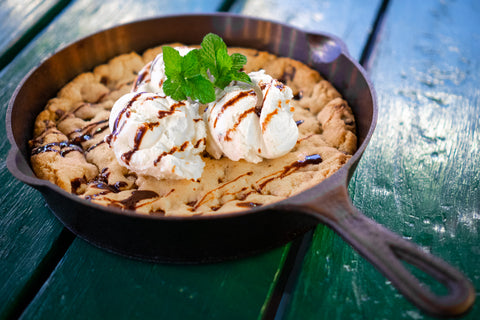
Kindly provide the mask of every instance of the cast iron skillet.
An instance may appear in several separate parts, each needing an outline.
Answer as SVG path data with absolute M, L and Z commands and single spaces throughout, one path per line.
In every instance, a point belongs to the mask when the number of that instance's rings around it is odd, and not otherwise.
M 361 66 L 350 57 L 344 44 L 336 37 L 322 33 L 307 33 L 295 28 L 274 22 L 228 14 L 170 16 L 146 20 L 119 26 L 100 32 L 80 40 L 55 53 L 27 75 L 14 93 L 7 112 L 7 129 L 11 147 L 7 161 L 8 168 L 15 177 L 40 191 L 57 218 L 72 232 L 89 242 L 104 249 L 127 256 L 156 262 L 195 263 L 231 259 L 255 253 L 286 243 L 321 222 L 332 228 L 380 271 L 412 302 L 426 312 L 436 315 L 457 315 L 468 311 L 475 299 L 474 287 L 462 274 L 444 262 L 367 218 L 352 206 L 347 190 L 347 184 L 374 130 L 377 117 L 376 97 L 372 86 Z M 222 36 L 228 45 L 256 48 L 303 61 L 316 69 L 338 89 L 351 106 L 356 117 L 358 132 L 358 150 L 347 164 L 325 181 L 298 195 L 277 203 L 240 212 L 213 216 L 199 216 L 183 218 L 138 215 L 132 211 L 104 207 L 79 198 L 46 181 L 36 178 L 29 164 L 28 140 L 32 138 L 32 130 L 35 117 L 60 88 L 78 74 L 87 71 L 117 55 L 132 51 L 140 52 L 163 43 L 180 42 L 197 45 L 208 31 Z M 439 297 L 425 287 L 402 265 L 402 260 L 424 271 L 448 288 L 449 294 Z

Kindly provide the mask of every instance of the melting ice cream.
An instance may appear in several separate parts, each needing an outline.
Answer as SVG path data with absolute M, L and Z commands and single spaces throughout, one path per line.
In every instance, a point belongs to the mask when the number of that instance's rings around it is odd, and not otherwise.
M 258 97 L 251 85 L 239 83 L 226 87 L 224 92 L 217 101 L 210 103 L 204 115 L 208 133 L 207 150 L 212 156 L 218 159 L 223 155 L 234 161 L 244 159 L 249 162 L 258 163 L 264 158 L 271 159 L 282 156 L 289 152 L 297 142 L 298 134 L 298 129 L 293 117 L 293 108 L 290 104 L 293 95 L 291 89 L 268 75 L 263 71 L 249 73 L 252 82 L 261 89 L 263 97 Z M 256 104 L 258 98 L 263 99 L 259 108 Z
M 233 82 L 223 90 L 218 91 L 217 100 L 205 106 L 191 100 L 177 101 L 165 96 L 162 86 L 166 78 L 162 53 L 140 71 L 131 93 L 122 96 L 114 105 L 110 114 L 109 125 L 111 133 L 106 139 L 120 164 L 139 174 L 149 175 L 159 179 L 199 179 L 205 165 L 200 155 L 206 149 L 211 156 L 217 159 L 223 156 L 235 161 L 243 159 L 257 164 L 264 158 L 270 159 L 283 156 L 295 146 L 298 136 L 298 129 L 293 117 L 293 108 L 290 104 L 293 95 L 291 89 L 261 71 L 248 74 L 253 83 L 261 89 L 262 96 L 258 96 L 252 85 Z M 183 56 L 193 49 L 182 47 L 177 49 Z M 198 113 L 204 109 L 203 117 Z M 263 100 L 257 104 L 257 99 Z
M 111 111 L 109 122 L 111 134 L 107 137 L 107 141 L 114 152 L 118 161 L 124 166 L 137 173 L 148 175 L 161 179 L 198 179 L 201 175 L 205 164 L 202 160 L 200 154 L 205 149 L 206 137 L 205 125 L 198 113 L 198 104 L 187 101 L 176 101 L 164 96 L 153 93 L 142 92 L 138 93 L 133 92 L 122 96 L 114 105 Z

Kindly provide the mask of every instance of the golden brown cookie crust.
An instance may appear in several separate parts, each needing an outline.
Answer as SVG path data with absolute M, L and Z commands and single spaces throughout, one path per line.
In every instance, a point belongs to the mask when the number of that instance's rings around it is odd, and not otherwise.
M 142 56 L 135 53 L 123 54 L 89 72 L 80 75 L 65 86 L 37 117 L 34 129 L 34 138 L 30 142 L 32 152 L 31 161 L 35 173 L 39 178 L 51 181 L 67 191 L 99 204 L 135 210 L 144 214 L 179 215 L 216 214 L 241 210 L 278 201 L 312 187 L 331 175 L 347 162 L 356 150 L 357 142 L 354 116 L 347 103 L 329 82 L 323 79 L 318 72 L 300 62 L 253 49 L 241 48 L 229 48 L 230 54 L 236 52 L 244 54 L 248 59 L 243 71 L 248 72 L 265 69 L 266 73 L 288 85 L 293 91 L 294 120 L 298 123 L 299 133 L 298 142 L 291 152 L 281 158 L 265 160 L 255 165 L 242 160 L 234 162 L 226 158 L 215 160 L 205 152 L 203 158 L 206 164 L 201 178 L 197 181 L 183 180 L 160 180 L 147 176 L 138 175 L 119 165 L 113 152 L 103 138 L 110 133 L 108 126 L 109 113 L 115 101 L 124 94 L 130 91 L 139 70 L 161 52 L 161 46 L 145 51 Z

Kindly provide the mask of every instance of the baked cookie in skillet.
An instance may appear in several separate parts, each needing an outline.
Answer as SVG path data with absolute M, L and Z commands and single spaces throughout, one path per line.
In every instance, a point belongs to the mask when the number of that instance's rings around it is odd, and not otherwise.
M 331 84 L 320 76 L 318 72 L 298 61 L 249 48 L 229 48 L 229 53 L 240 53 L 248 57 L 243 71 L 248 72 L 264 69 L 266 73 L 291 88 L 294 96 L 291 102 L 299 133 L 298 141 L 290 153 L 275 159 L 265 159 L 258 163 L 251 163 L 243 160 L 233 161 L 225 157 L 216 160 L 205 151 L 202 155 L 205 166 L 201 177 L 196 180 L 159 179 L 134 173 L 118 163 L 114 153 L 104 139 L 110 132 L 108 124 L 110 112 L 115 101 L 125 94 L 131 91 L 140 70 L 162 52 L 161 46 L 147 50 L 141 55 L 134 53 L 120 55 L 86 73 L 80 74 L 60 90 L 55 98 L 51 99 L 36 119 L 33 138 L 30 142 L 32 167 L 37 177 L 50 181 L 65 190 L 93 202 L 103 205 L 135 210 L 141 214 L 172 215 L 186 216 L 237 211 L 282 200 L 314 186 L 331 175 L 349 160 L 356 150 L 357 144 L 355 118 L 348 104 Z M 182 44 L 171 44 L 174 48 Z

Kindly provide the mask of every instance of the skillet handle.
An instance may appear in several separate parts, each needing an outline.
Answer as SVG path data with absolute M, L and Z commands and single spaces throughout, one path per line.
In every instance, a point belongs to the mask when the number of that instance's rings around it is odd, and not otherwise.
M 374 221 L 366 217 L 352 205 L 346 188 L 342 187 L 334 192 L 328 193 L 326 197 L 302 205 L 302 211 L 316 218 L 330 227 L 372 264 L 408 299 L 420 309 L 432 315 L 439 316 L 456 316 L 461 315 L 469 310 L 475 301 L 475 290 L 471 283 L 464 275 L 441 259 L 423 250 L 411 242 L 400 237 Z M 431 276 L 448 289 L 448 294 L 440 296 L 435 294 L 424 285 L 401 263 L 406 262 Z

